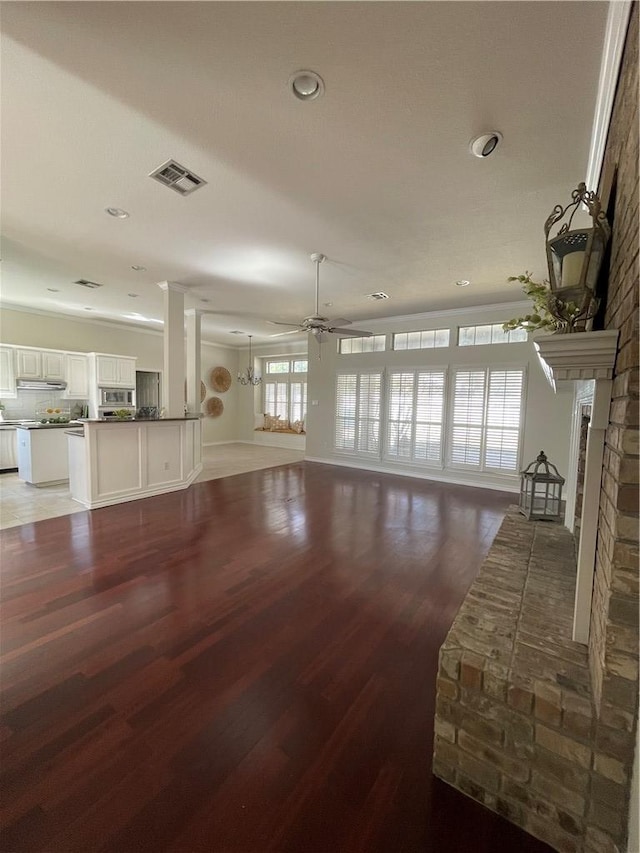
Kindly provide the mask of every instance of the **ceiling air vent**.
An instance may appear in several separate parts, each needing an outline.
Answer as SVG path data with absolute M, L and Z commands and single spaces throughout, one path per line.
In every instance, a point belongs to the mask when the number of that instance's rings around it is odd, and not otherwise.
M 149 176 L 183 196 L 190 194 L 208 182 L 199 177 L 192 172 L 173 160 L 168 160 L 149 174 Z
M 381 292 L 377 292 L 370 294 L 368 294 L 368 298 L 379 300 L 390 299 L 389 295 L 384 292 L 380 291 Z
M 83 279 L 79 279 L 73 283 L 84 287 L 90 289 L 96 289 L 104 286 L 100 283 L 89 280 Z

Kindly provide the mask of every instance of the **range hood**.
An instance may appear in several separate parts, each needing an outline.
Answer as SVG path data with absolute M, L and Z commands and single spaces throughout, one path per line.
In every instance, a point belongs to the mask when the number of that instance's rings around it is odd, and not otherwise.
M 63 381 L 53 380 L 17 379 L 17 390 L 38 390 L 53 391 L 66 389 L 67 383 Z

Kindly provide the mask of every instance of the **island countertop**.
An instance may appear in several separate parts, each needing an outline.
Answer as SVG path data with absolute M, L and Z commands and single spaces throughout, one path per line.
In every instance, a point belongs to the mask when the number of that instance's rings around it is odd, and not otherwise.
M 134 417 L 126 418 L 109 417 L 103 418 L 82 418 L 78 419 L 78 423 L 96 424 L 105 423 L 111 424 L 116 423 L 129 423 L 133 422 L 144 423 L 152 423 L 157 422 L 162 423 L 172 421 L 177 421 L 181 422 L 193 420 L 199 420 L 204 416 L 201 414 L 190 414 L 185 416 L 175 417 L 151 418 Z
M 40 430 L 60 428 L 69 429 L 69 427 L 78 427 L 80 424 L 79 420 L 74 420 L 63 423 L 45 423 L 33 422 L 29 423 L 15 424 L 15 429 L 34 430 Z

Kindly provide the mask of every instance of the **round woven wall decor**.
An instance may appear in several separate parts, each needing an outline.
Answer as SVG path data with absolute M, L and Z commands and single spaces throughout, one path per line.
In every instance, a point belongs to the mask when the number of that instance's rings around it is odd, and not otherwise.
M 232 380 L 231 375 L 227 368 L 219 366 L 212 369 L 209 376 L 209 382 L 212 390 L 223 393 L 229 390 Z
M 207 392 L 205 383 L 201 380 L 200 387 L 200 403 L 204 402 Z M 185 403 L 187 399 L 187 381 L 185 380 L 184 390 L 185 396 Z
M 224 405 L 222 400 L 217 397 L 210 397 L 205 404 L 205 411 L 207 416 L 212 418 L 219 417 L 222 413 L 224 409 Z

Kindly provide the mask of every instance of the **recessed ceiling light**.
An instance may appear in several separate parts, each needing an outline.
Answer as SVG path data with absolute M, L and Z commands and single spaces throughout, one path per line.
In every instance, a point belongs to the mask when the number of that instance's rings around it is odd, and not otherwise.
M 128 293 L 127 295 L 132 298 L 137 298 L 138 296 L 138 294 L 136 293 L 130 292 L 132 293 Z
M 331 307 L 333 306 L 333 302 L 326 302 L 322 304 L 326 307 Z
M 201 301 L 203 303 L 209 303 L 212 301 L 208 298 L 201 298 L 200 302 Z
M 501 142 L 503 138 L 501 133 L 497 131 L 489 131 L 471 140 L 469 147 L 472 154 L 477 157 L 483 159 L 488 157 L 494 152 Z
M 131 269 L 135 271 L 141 272 L 147 270 L 147 268 L 141 265 L 131 265 Z
M 458 280 L 454 283 L 459 287 L 465 287 L 470 285 L 470 281 L 468 280 Z
M 124 219 L 129 218 L 130 214 L 126 211 L 122 209 L 114 207 L 109 207 L 105 209 L 106 213 L 111 216 L 120 219 Z
M 324 83 L 322 79 L 316 72 L 308 70 L 301 70 L 294 73 L 289 80 L 289 85 L 295 97 L 303 101 L 316 99 L 324 93 Z
M 48 291 L 51 292 L 55 293 L 60 292 L 59 289 L 53 288 L 47 288 Z
M 244 335 L 245 333 L 241 331 L 237 330 L 234 330 L 229 332 L 230 334 L 239 335 Z
M 94 308 L 85 306 L 84 309 L 84 310 L 88 311 L 92 311 L 93 309 Z

